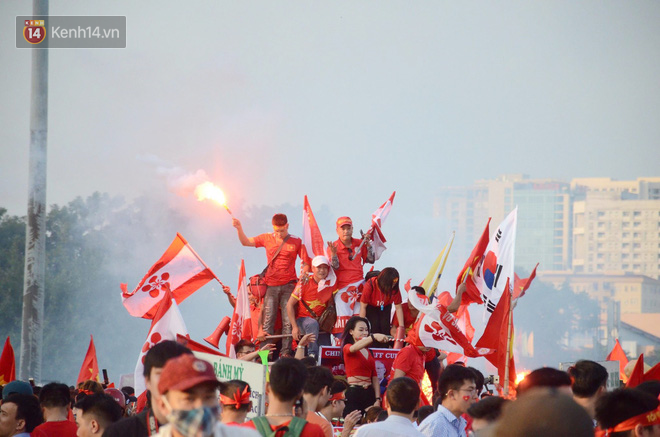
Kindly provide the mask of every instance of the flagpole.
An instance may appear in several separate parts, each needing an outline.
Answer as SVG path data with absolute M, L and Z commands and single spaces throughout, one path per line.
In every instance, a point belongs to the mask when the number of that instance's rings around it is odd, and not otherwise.
M 510 300 L 507 331 L 507 345 L 505 367 L 504 389 L 503 391 L 505 399 L 509 394 L 509 385 L 510 377 L 509 373 L 510 361 L 512 337 L 511 333 L 512 323 L 513 302 L 513 298 L 511 292 L 509 298 Z M 507 288 L 509 284 L 507 280 Z
M 220 284 L 224 287 L 225 285 L 215 274 L 201 258 L 197 253 L 180 234 L 178 234 L 179 236 L 184 242 L 186 246 L 195 256 L 204 266 Z

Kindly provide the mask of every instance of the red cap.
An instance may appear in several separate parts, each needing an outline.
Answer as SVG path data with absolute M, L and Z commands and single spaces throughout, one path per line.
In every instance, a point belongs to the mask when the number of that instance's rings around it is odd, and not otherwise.
M 352 221 L 349 217 L 345 216 L 338 218 L 336 224 L 338 228 L 339 228 L 345 225 L 348 225 L 353 226 Z
M 108 388 L 103 391 L 114 399 L 123 409 L 126 405 L 125 396 L 123 392 L 115 388 Z
M 216 376 L 213 366 L 208 362 L 197 358 L 191 354 L 184 354 L 167 361 L 162 371 L 158 385 L 158 389 L 161 394 L 164 394 L 170 390 L 184 391 L 197 385 L 209 382 L 213 383 L 217 386 L 221 385 Z

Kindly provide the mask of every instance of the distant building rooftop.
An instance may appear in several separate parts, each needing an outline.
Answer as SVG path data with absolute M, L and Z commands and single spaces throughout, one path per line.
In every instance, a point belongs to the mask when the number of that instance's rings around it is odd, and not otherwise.
M 621 315 L 621 322 L 647 335 L 655 337 L 660 341 L 660 313 L 625 313 Z

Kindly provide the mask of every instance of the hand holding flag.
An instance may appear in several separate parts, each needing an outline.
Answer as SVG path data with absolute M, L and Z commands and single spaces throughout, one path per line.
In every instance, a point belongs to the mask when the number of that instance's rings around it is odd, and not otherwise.
M 386 202 L 381 205 L 372 215 L 372 223 L 368 231 L 364 234 L 361 242 L 349 259 L 353 260 L 357 254 L 361 253 L 362 248 L 368 239 L 372 239 L 373 241 L 375 260 L 379 259 L 382 253 L 386 248 L 384 244 L 386 241 L 382 233 L 381 229 L 391 210 L 396 192 L 394 191 Z

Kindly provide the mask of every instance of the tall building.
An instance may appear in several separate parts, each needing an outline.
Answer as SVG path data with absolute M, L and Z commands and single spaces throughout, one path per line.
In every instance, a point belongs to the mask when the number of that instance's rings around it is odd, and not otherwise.
M 595 274 L 622 274 L 627 272 L 645 275 L 656 279 L 660 279 L 660 178 L 639 178 L 634 181 L 618 181 L 607 178 L 575 178 L 570 183 L 548 179 L 531 179 L 521 174 L 511 174 L 488 180 L 478 180 L 472 186 L 441 189 L 434 203 L 434 215 L 443 221 L 447 228 L 445 232 L 457 231 L 457 240 L 454 252 L 461 258 L 467 256 L 480 235 L 488 218 L 492 216 L 491 231 L 517 204 L 518 208 L 518 224 L 516 242 L 516 265 L 528 271 L 539 261 L 539 271 L 568 272 Z
M 573 271 L 577 273 L 598 273 L 621 274 L 628 272 L 645 275 L 656 279 L 660 278 L 660 178 L 641 178 L 636 181 L 612 181 L 608 179 L 575 179 L 572 183 L 574 196 L 573 209 Z
M 477 180 L 473 186 L 463 187 L 453 187 L 441 190 L 436 198 L 434 216 L 443 220 L 447 227 L 446 232 L 457 231 L 457 242 L 454 251 L 461 259 L 467 256 L 481 234 L 488 218 L 492 216 L 491 225 L 491 233 L 514 207 L 518 205 L 518 223 L 516 241 L 516 265 L 530 271 L 538 262 L 543 270 L 570 270 L 572 250 L 571 231 L 570 225 L 572 209 L 570 187 L 569 183 L 547 179 L 532 180 L 522 174 L 509 174 L 490 180 Z

